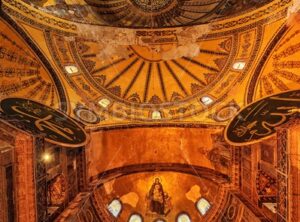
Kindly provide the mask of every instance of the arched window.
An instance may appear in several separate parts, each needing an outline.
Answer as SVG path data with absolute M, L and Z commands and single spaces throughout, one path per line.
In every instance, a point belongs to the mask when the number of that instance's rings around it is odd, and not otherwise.
M 153 111 L 152 114 L 152 119 L 157 120 L 162 119 L 162 116 L 160 111 Z
M 102 99 L 97 103 L 104 108 L 106 108 L 111 104 L 110 100 L 109 100 L 105 98 Z
M 206 106 L 207 106 L 213 103 L 214 101 L 211 97 L 207 96 L 205 96 L 200 99 L 202 103 Z
M 110 213 L 116 218 L 118 217 L 121 212 L 122 208 L 122 204 L 118 199 L 114 199 L 108 206 L 107 208 Z
M 198 210 L 202 216 L 204 216 L 210 208 L 211 206 L 209 202 L 204 198 L 202 198 L 197 202 L 197 206 L 196 204 Z
M 181 213 L 177 218 L 177 222 L 191 222 L 191 220 L 188 214 L 184 213 Z
M 243 70 L 245 68 L 246 64 L 244 61 L 238 61 L 239 62 L 235 62 L 233 65 L 233 69 L 238 70 Z
M 74 74 L 79 72 L 77 71 L 79 71 L 77 67 L 73 65 L 68 65 L 70 66 L 65 66 L 65 69 L 68 74 Z
M 129 222 L 142 222 L 143 221 L 142 217 L 138 214 L 132 214 L 129 219 Z

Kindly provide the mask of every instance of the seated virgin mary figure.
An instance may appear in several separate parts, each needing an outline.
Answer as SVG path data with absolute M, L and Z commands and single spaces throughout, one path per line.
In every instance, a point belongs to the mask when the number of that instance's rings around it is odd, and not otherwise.
M 151 188 L 148 195 L 149 202 L 150 200 L 149 207 L 151 212 L 154 212 L 161 215 L 164 215 L 164 208 L 165 204 L 164 197 L 164 193 L 162 185 L 159 180 L 160 179 L 156 178 L 155 181 L 151 187 Z

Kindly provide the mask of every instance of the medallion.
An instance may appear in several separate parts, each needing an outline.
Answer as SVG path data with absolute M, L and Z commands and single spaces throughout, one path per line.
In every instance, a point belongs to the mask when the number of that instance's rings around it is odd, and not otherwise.
M 44 134 L 46 141 L 63 146 L 70 147 L 79 147 L 85 145 L 87 141 L 87 136 L 83 128 L 76 122 L 66 115 L 58 111 L 44 105 L 40 103 L 30 100 L 22 98 L 8 98 L 1 101 L 0 108 L 3 113 L 4 118 L 13 125 L 31 133 L 39 133 Z
M 236 116 L 230 123 L 227 127 L 225 131 L 225 137 L 227 141 L 231 144 L 236 145 L 242 145 L 255 143 L 263 139 L 265 139 L 271 136 L 276 132 L 276 128 L 283 124 L 288 122 L 290 119 L 295 118 L 299 116 L 300 108 L 300 90 L 296 90 L 294 91 L 290 91 L 279 94 L 273 95 L 255 102 L 249 105 L 239 112 Z

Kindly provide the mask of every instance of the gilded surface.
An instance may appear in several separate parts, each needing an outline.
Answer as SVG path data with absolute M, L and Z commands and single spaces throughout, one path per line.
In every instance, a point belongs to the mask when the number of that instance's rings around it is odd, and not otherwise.
M 68 112 L 82 122 L 92 128 L 109 127 L 114 125 L 172 123 L 181 124 L 224 124 L 236 114 L 239 109 L 245 105 L 244 96 L 247 92 L 246 86 L 255 67 L 255 62 L 259 59 L 272 35 L 276 33 L 285 20 L 286 10 L 291 1 L 274 1 L 261 7 L 261 11 L 249 10 L 240 15 L 214 21 L 210 24 L 211 30 L 206 33 L 194 43 L 200 48 L 198 55 L 194 56 L 164 57 L 164 53 L 182 46 L 176 34 L 178 29 L 171 29 L 135 30 L 137 41 L 147 45 L 135 44 L 123 45 L 115 55 L 111 53 L 105 57 L 106 49 L 101 47 L 109 43 L 98 44 L 93 38 L 93 33 L 88 39 L 76 33 L 76 22 L 68 17 L 64 20 L 47 11 L 51 7 L 59 7 L 63 10 L 63 5 L 69 5 L 69 10 L 76 12 L 74 4 L 62 2 L 55 4 L 51 2 L 41 2 L 40 6 L 47 7 L 46 11 L 38 7 L 36 9 L 23 2 L 19 4 L 5 2 L 5 10 L 17 18 L 18 23 L 26 30 L 29 35 L 33 32 L 40 33 L 31 36 L 37 43 L 46 41 L 47 45 L 40 45 L 41 49 L 45 52 L 53 65 L 59 68 L 58 73 L 64 80 L 64 87 L 68 95 L 69 103 Z M 70 66 L 76 66 L 77 72 L 70 74 L 65 69 Z M 241 69 L 235 69 L 234 64 L 241 61 L 246 65 Z M 206 105 L 202 101 L 208 98 L 211 102 Z M 81 2 L 76 7 L 84 6 L 86 2 Z M 188 35 L 190 28 L 183 31 Z M 165 7 L 172 7 L 173 2 Z M 86 112 L 78 111 L 78 107 Z M 242 10 L 243 6 L 235 7 Z
M 1 99 L 12 96 L 22 96 L 26 95 L 27 98 L 31 98 L 43 103 L 54 108 L 59 108 L 60 97 L 58 93 L 56 85 L 49 71 L 44 66 L 37 56 L 30 47 L 16 32 L 16 31 L 1 19 L 0 24 L 0 95 Z

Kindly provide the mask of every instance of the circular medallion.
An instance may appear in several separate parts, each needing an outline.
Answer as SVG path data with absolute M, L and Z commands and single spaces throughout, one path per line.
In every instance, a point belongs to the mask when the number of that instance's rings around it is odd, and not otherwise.
M 92 124 L 96 124 L 100 122 L 100 119 L 96 113 L 86 108 L 78 108 L 74 109 L 74 112 L 77 118 L 82 121 L 86 123 Z
M 228 120 L 234 117 L 235 115 L 238 111 L 238 107 L 234 106 L 228 106 L 224 107 L 215 114 L 214 119 L 219 122 L 223 122 Z
M 239 112 L 236 116 L 230 123 L 227 127 L 225 131 L 225 138 L 230 144 L 237 145 L 253 144 L 263 139 L 265 139 L 271 136 L 276 132 L 276 128 L 286 123 L 291 119 L 299 116 L 300 110 L 300 90 L 295 90 L 273 95 L 263 99 L 257 101 L 249 105 Z
M 134 5 L 143 10 L 147 12 L 158 12 L 164 9 L 170 5 L 175 0 L 130 0 Z
M 87 136 L 83 128 L 77 123 L 65 114 L 46 106 L 42 104 L 31 100 L 20 98 L 8 98 L 1 101 L 0 106 L 2 112 L 5 120 L 19 128 L 33 134 L 39 133 L 44 135 L 46 141 L 63 146 L 70 147 L 79 147 L 85 145 L 87 142 Z

